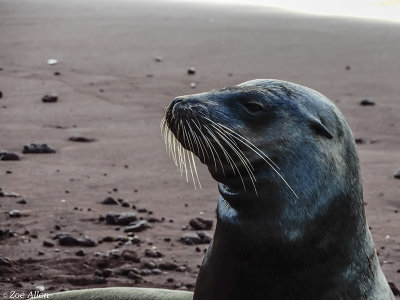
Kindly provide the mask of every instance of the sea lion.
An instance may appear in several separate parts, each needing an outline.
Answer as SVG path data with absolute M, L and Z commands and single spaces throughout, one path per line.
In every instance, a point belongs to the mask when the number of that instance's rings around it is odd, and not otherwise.
M 217 181 L 220 193 L 217 209 L 217 224 L 214 237 L 204 258 L 197 281 L 194 294 L 167 294 L 175 299 L 213 300 L 258 299 L 284 300 L 341 299 L 395 299 L 381 269 L 365 217 L 358 159 L 354 139 L 348 124 L 336 106 L 324 96 L 309 88 L 280 80 L 253 80 L 232 87 L 210 92 L 179 97 L 173 100 L 166 110 L 161 126 L 169 153 L 180 170 L 188 179 L 191 174 L 194 184 L 199 186 L 193 153 L 207 166 L 212 177 Z M 118 299 L 163 299 L 165 290 L 131 289 L 131 298 L 126 288 L 115 288 L 109 293 L 110 289 L 98 289 L 69 292 L 76 299 Z M 65 293 L 52 294 L 51 299 L 64 299 Z
M 340 111 L 329 99 L 312 89 L 292 83 L 276 80 L 252 80 L 235 86 L 215 91 L 176 98 L 167 109 L 165 119 L 165 133 L 169 151 L 180 169 L 184 170 L 186 161 L 188 173 L 196 174 L 194 163 L 181 147 L 197 155 L 217 182 L 220 193 L 218 201 L 216 230 L 201 267 L 194 293 L 194 300 L 293 299 L 395 299 L 381 269 L 365 216 L 358 158 L 354 138 L 348 125 Z

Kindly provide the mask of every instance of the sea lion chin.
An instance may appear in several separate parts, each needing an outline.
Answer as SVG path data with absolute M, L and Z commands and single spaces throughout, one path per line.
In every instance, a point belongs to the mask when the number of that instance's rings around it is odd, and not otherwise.
M 280 80 L 252 80 L 235 86 L 203 93 L 178 97 L 168 107 L 161 126 L 169 153 L 182 173 L 188 178 L 192 177 L 195 185 L 200 185 L 193 155 L 197 156 L 217 182 L 220 195 L 218 201 L 216 231 L 203 262 L 195 288 L 194 300 L 279 299 L 395 299 L 382 272 L 365 218 L 358 157 L 353 136 L 347 123 L 340 111 L 328 98 L 309 88 Z

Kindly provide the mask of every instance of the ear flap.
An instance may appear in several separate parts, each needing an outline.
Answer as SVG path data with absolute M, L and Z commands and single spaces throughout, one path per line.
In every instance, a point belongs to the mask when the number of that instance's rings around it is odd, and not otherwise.
M 310 122 L 310 127 L 316 131 L 318 133 L 324 136 L 329 139 L 333 139 L 333 136 L 325 126 L 319 120 L 315 119 L 311 119 Z

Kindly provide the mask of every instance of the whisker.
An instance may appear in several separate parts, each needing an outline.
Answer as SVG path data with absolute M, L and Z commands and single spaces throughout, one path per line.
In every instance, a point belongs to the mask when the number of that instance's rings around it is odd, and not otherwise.
M 246 187 L 242 176 L 239 169 L 236 164 L 232 158 L 223 146 L 219 141 L 218 139 L 206 125 L 205 127 L 206 129 L 209 133 L 214 139 L 220 147 L 224 154 L 227 160 L 227 161 L 231 166 L 233 173 L 236 174 L 235 169 L 236 169 L 241 180 L 245 191 L 246 191 Z
M 240 141 L 247 146 L 267 162 L 267 163 L 272 169 L 281 179 L 296 197 L 298 200 L 299 198 L 287 181 L 284 178 L 270 162 L 263 158 L 264 157 L 259 153 L 257 152 L 253 149 L 247 144 L 242 141 L 241 138 L 243 139 L 244 139 L 259 151 L 266 157 L 269 159 L 267 155 L 260 150 L 249 141 L 240 135 L 223 125 L 212 121 L 207 118 L 209 121 L 217 125 L 221 125 L 219 126 L 221 129 L 221 126 L 226 129 L 235 134 L 234 136 L 234 138 L 237 134 L 240 138 L 235 138 L 239 141 Z M 214 124 L 211 124 L 215 129 L 217 127 L 212 125 Z M 275 164 L 274 164 L 275 166 L 277 165 Z
M 235 136 L 236 136 L 236 139 L 244 144 L 252 150 L 262 158 L 266 161 L 266 160 L 273 165 L 274 165 L 275 168 L 279 170 L 280 168 L 273 162 L 271 158 L 268 157 L 265 153 L 252 143 L 246 138 L 229 128 L 222 124 L 214 122 L 206 117 L 205 117 L 207 120 L 211 122 L 215 125 L 219 127 L 223 127 L 224 128 L 230 132 Z
M 252 184 L 254 188 L 256 195 L 258 195 L 256 185 L 255 186 L 256 179 L 251 169 L 252 168 L 251 164 L 248 160 L 247 158 L 239 148 L 235 149 L 235 147 L 232 143 L 228 141 L 226 135 L 224 138 L 224 134 L 222 132 L 218 131 L 217 132 L 225 142 L 236 154 L 243 164 L 243 165 L 248 173 Z M 246 161 L 247 159 L 247 163 Z M 250 164 L 250 168 L 249 166 Z

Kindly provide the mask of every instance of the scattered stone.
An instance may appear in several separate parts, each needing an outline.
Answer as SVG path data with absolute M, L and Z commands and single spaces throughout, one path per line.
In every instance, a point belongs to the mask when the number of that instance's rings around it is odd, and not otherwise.
M 190 75 L 194 75 L 196 72 L 196 68 L 194 67 L 190 67 L 187 71 L 188 74 Z
M 189 223 L 192 228 L 196 230 L 209 230 L 212 228 L 213 222 L 212 220 L 207 220 L 200 218 L 192 218 Z
M 102 215 L 100 215 L 98 219 L 99 222 L 101 222 L 105 221 L 105 217 Z
M 185 287 L 189 289 L 191 289 L 195 288 L 195 284 L 194 284 L 188 283 L 190 284 L 186 284 Z
M 140 262 L 140 259 L 138 255 L 135 251 L 126 249 L 126 250 L 123 251 L 121 255 L 125 260 L 132 261 L 136 263 Z
M 163 272 L 159 269 L 155 268 L 156 269 L 152 269 L 151 271 L 153 275 L 161 275 L 162 273 Z
M 140 273 L 143 277 L 144 276 L 152 275 L 152 270 L 148 269 L 142 269 Z
M 45 291 L 45 287 L 43 286 L 36 286 L 36 288 L 35 286 L 36 290 L 41 291 L 39 292 L 44 292 Z
M 152 261 L 149 261 L 145 263 L 144 266 L 146 268 L 150 269 L 154 269 L 158 266 L 157 265 L 156 263 Z
M 347 71 L 351 69 L 351 66 L 350 65 L 346 65 L 345 69 L 347 70 Z
M 188 245 L 202 244 L 206 244 L 210 243 L 212 238 L 208 233 L 204 232 L 198 232 L 194 233 L 188 233 L 184 235 L 181 239 L 182 242 Z
M 54 239 L 58 239 L 59 240 L 59 244 L 63 246 L 75 246 L 92 247 L 96 246 L 96 243 L 87 237 L 79 238 L 78 239 L 74 237 L 69 234 L 65 233 L 60 233 L 55 236 Z
M 42 102 L 47 103 L 53 103 L 58 101 L 58 95 L 55 93 L 51 93 L 53 94 L 48 94 L 43 96 L 42 98 Z
M 74 246 L 78 245 L 78 243 L 77 239 L 68 234 L 64 233 L 60 233 L 62 234 L 57 234 L 54 239 L 58 239 L 59 243 L 59 245 L 66 246 Z
M 105 218 L 107 224 L 114 225 L 124 225 L 124 226 L 136 221 L 137 221 L 137 218 L 135 213 L 127 212 L 120 214 L 112 212 L 108 212 Z
M 32 144 L 28 145 L 25 145 L 23 149 L 23 153 L 26 154 L 37 154 L 52 153 L 56 153 L 56 150 L 55 150 L 51 148 L 46 144 Z
M 393 282 L 389 282 L 389 285 L 392 291 L 395 296 L 400 296 L 400 291 Z
M 59 76 L 60 74 L 61 73 L 57 71 L 53 73 L 55 76 Z
M 12 263 L 11 260 L 6 257 L 0 257 L 0 266 L 12 267 Z
M 107 236 L 103 238 L 100 240 L 103 242 L 114 242 L 115 241 L 114 237 L 110 236 Z
M 1 90 L 0 93 L 0 100 L 3 96 L 3 94 Z
M 78 142 L 82 142 L 87 143 L 97 141 L 93 138 L 89 138 L 81 136 L 73 136 L 69 138 L 69 141 Z
M 375 105 L 375 102 L 372 101 L 367 99 L 363 99 L 360 103 L 360 105 L 365 106 L 371 106 Z
M 164 262 L 159 264 L 159 267 L 164 270 L 176 270 L 178 267 L 178 265 L 172 262 Z
M 96 265 L 99 268 L 103 269 L 109 267 L 110 263 L 108 259 L 104 258 L 103 258 L 97 262 Z
M 11 232 L 10 231 L 7 227 L 7 229 L 1 229 L 0 227 L 0 240 L 6 239 L 7 238 L 14 237 L 14 234 Z
M 113 273 L 111 269 L 103 269 L 101 273 L 102 277 L 106 277 L 104 278 L 110 277 L 112 273 Z
M 46 247 L 54 247 L 54 243 L 50 242 L 51 241 L 44 240 L 43 242 L 43 246 Z
M 125 202 L 122 202 L 121 206 L 122 204 L 122 207 L 129 207 L 130 206 L 129 203 Z
M 136 280 L 141 280 L 143 279 L 141 275 L 140 277 L 140 275 L 135 273 L 136 272 L 130 271 L 127 276 L 128 276 L 128 278 Z
M 27 204 L 27 201 L 23 198 L 19 199 L 15 202 L 18 204 Z
M 20 210 L 12 210 L 9 212 L 9 216 L 13 218 L 18 218 L 22 216 L 22 214 Z
M 364 142 L 365 141 L 361 138 L 355 138 L 355 143 L 358 144 L 363 144 Z
M 170 283 L 174 282 L 174 278 L 170 278 L 172 277 L 169 278 L 168 277 L 166 281 Z
M 39 250 L 38 253 L 39 256 L 45 255 L 45 252 L 41 250 Z
M 89 247 L 95 247 L 96 245 L 96 243 L 92 240 L 86 237 L 81 238 L 77 239 L 77 244 L 78 246 Z
M 157 62 L 162 62 L 163 60 L 164 59 L 160 56 L 156 57 L 153 59 Z
M 145 249 L 145 256 L 147 257 L 158 258 L 163 256 L 163 255 L 159 250 L 155 249 Z
M 55 65 L 59 62 L 55 59 L 48 59 L 47 62 L 49 65 Z
M 190 86 L 192 89 L 196 88 L 196 83 L 191 83 Z
M 17 154 L 9 152 L 4 152 L 0 151 L 0 160 L 3 161 L 19 161 L 20 159 L 20 158 Z
M 76 256 L 85 256 L 85 252 L 81 249 L 76 252 L 75 253 Z
M 162 221 L 159 219 L 154 217 L 151 217 L 147 218 L 147 221 L 150 223 L 159 223 Z
M 142 243 L 142 241 L 138 238 L 140 237 L 135 236 L 133 237 L 129 237 L 127 242 L 124 244 L 128 246 L 130 245 L 133 245 Z
M 104 199 L 101 203 L 101 204 L 108 205 L 118 205 L 118 200 L 117 202 L 114 198 L 110 197 L 108 197 Z
M 174 289 L 178 289 L 182 287 L 182 283 L 180 282 L 176 282 L 173 286 L 172 288 Z
M 150 225 L 147 220 L 143 220 L 141 221 L 137 221 L 132 224 L 129 226 L 125 227 L 124 232 L 140 232 L 152 227 Z
M 399 179 L 400 179 L 400 169 L 398 172 L 394 174 L 394 178 Z
M 140 213 L 146 213 L 147 211 L 147 209 L 145 208 L 140 208 L 136 210 Z
M 186 271 L 186 267 L 184 266 L 179 266 L 177 269 L 177 271 L 181 272 L 185 272 Z

